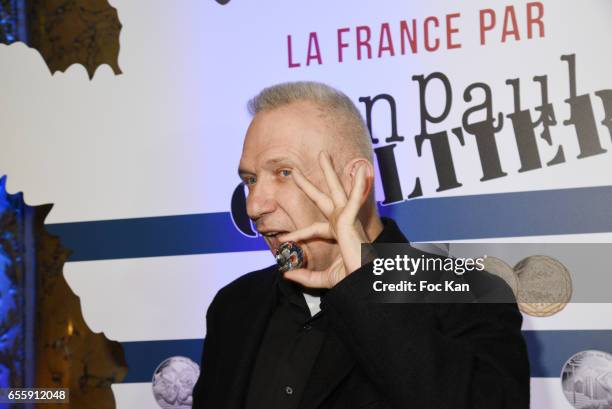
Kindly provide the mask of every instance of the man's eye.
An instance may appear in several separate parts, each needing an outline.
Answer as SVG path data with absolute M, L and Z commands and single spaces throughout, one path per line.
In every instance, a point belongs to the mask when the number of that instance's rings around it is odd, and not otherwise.
M 291 171 L 287 169 L 282 169 L 284 170 L 280 170 L 280 172 L 278 172 L 282 175 L 281 176 L 287 177 L 291 175 Z
M 251 185 L 252 185 L 256 183 L 256 178 L 253 176 L 248 176 L 243 179 L 246 186 Z

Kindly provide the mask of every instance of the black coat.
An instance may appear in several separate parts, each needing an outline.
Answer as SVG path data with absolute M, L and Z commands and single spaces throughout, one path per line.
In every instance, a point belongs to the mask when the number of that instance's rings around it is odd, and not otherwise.
M 366 302 L 371 290 L 371 275 L 362 268 L 349 275 L 327 293 L 321 306 L 329 323 L 329 330 L 306 386 L 300 405 L 301 409 L 357 409 L 361 408 L 428 409 L 527 409 L 529 405 L 529 367 L 526 348 L 521 332 L 522 317 L 515 304 L 386 304 Z M 207 332 L 204 344 L 200 378 L 193 389 L 194 409 L 242 409 L 249 384 L 249 378 L 268 319 L 274 308 L 277 268 L 273 266 L 241 277 L 219 291 L 210 306 L 207 315 Z M 385 225 L 385 241 L 403 243 L 408 242 L 393 221 Z

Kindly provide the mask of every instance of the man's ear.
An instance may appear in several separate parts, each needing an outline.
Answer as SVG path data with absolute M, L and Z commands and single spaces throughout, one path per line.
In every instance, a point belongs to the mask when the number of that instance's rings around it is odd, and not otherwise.
M 344 187 L 347 192 L 347 196 L 350 192 L 355 183 L 355 179 L 357 174 L 357 170 L 362 166 L 365 166 L 366 174 L 366 187 L 363 200 L 365 200 L 371 192 L 374 181 L 374 168 L 372 163 L 367 159 L 362 157 L 358 157 L 349 161 L 345 166 L 345 172 L 344 172 L 347 177 L 347 186 Z

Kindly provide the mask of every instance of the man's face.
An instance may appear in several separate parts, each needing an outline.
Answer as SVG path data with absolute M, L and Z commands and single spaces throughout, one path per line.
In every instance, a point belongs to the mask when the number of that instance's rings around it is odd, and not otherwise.
M 334 160 L 331 130 L 314 104 L 307 102 L 299 102 L 269 111 L 260 112 L 253 118 L 246 135 L 238 172 L 248 188 L 247 205 L 247 213 L 255 223 L 258 231 L 263 235 L 273 254 L 280 244 L 276 233 L 294 231 L 311 225 L 316 222 L 328 221 L 318 208 L 295 183 L 291 176 L 292 169 L 296 168 L 324 193 L 329 193 L 318 160 L 318 155 L 323 150 L 327 150 Z M 319 239 L 310 239 L 300 244 L 306 253 L 307 267 L 314 270 L 327 268 L 339 253 L 336 245 L 330 241 Z

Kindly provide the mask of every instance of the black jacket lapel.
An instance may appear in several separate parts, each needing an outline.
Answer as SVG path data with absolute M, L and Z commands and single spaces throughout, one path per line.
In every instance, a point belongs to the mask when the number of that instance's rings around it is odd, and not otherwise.
M 349 373 L 356 363 L 353 357 L 345 347 L 341 340 L 335 335 L 333 331 L 327 330 L 327 334 L 321 350 L 313 368 L 300 405 L 300 409 L 314 409 L 320 406 L 323 401 L 338 385 Z M 384 229 L 375 241 L 376 243 L 394 242 L 405 243 L 407 240 L 395 222 L 391 219 L 383 218 Z
M 316 409 L 321 403 L 337 386 L 341 382 L 354 366 L 355 362 L 353 358 L 336 335 L 328 331 L 316 361 L 312 370 L 301 401 L 300 409 Z
M 278 275 L 275 267 L 271 267 L 259 286 L 253 289 L 248 296 L 242 300 L 236 300 L 236 305 L 232 309 L 234 313 L 230 319 L 235 323 L 233 333 L 227 339 L 232 341 L 226 343 L 224 357 L 232 357 L 225 362 L 229 367 L 229 373 L 233 374 L 233 379 L 225 384 L 231 385 L 226 391 L 216 391 L 224 395 L 228 409 L 243 409 L 253 365 L 257 356 L 261 341 L 266 329 L 269 318 L 277 301 L 276 282 Z

